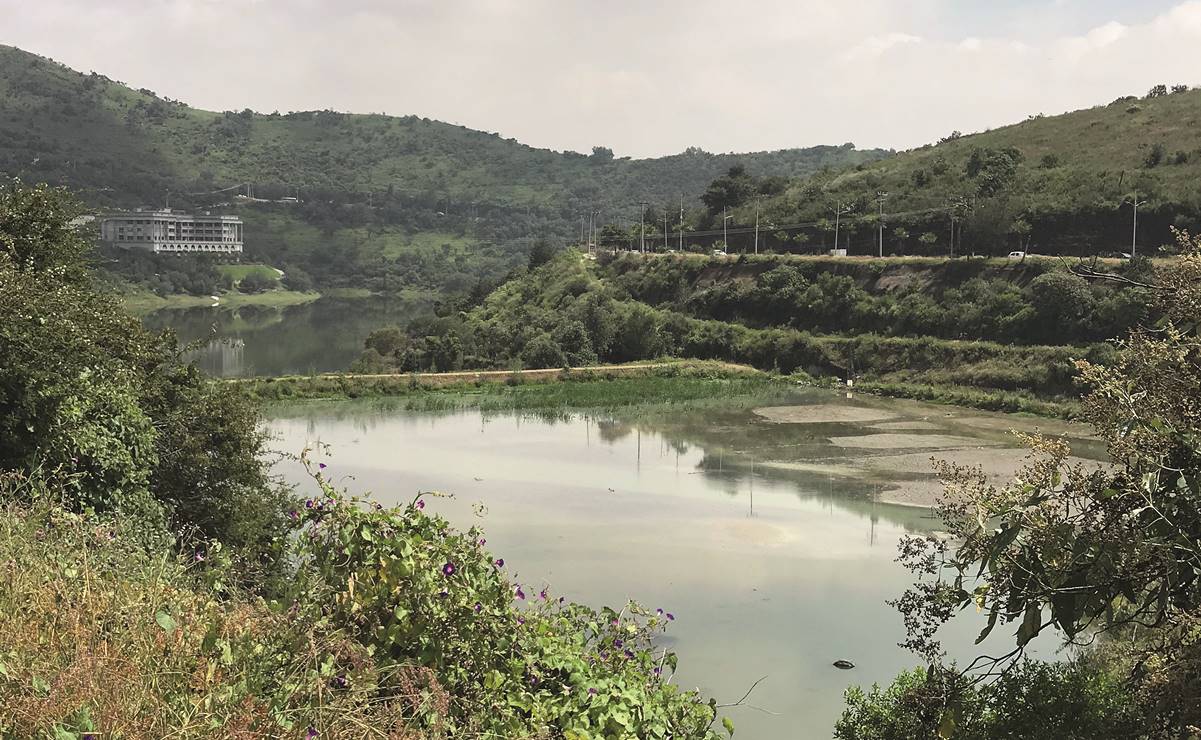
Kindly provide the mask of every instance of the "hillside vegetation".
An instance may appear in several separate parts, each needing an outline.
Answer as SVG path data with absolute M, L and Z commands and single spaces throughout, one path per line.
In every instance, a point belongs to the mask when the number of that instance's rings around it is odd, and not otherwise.
M 1105 341 L 1157 320 L 1150 296 L 1138 287 L 1083 279 L 1051 260 L 1020 263 L 902 259 L 867 262 L 770 256 L 741 259 L 629 255 L 592 261 L 571 250 L 504 283 L 475 306 L 445 307 L 441 316 L 416 319 L 408 326 L 383 328 L 371 334 L 355 370 L 369 372 L 585 366 L 601 362 L 628 362 L 667 356 L 743 363 L 765 370 L 856 380 L 878 391 L 1008 410 L 1066 414 L 1077 393 L 1075 359 L 1107 360 L 1114 351 Z M 1152 269 L 1138 263 L 1120 269 Z
M 972 135 L 951 133 L 940 142 L 875 162 L 794 180 L 784 191 L 760 202 L 761 248 L 799 252 L 823 251 L 834 246 L 836 219 L 840 246 L 855 254 L 878 254 L 879 193 L 886 193 L 884 253 L 906 255 L 1001 254 L 1020 249 L 1045 254 L 1088 254 L 1130 252 L 1134 211 L 1129 201 L 1138 194 L 1140 227 L 1139 248 L 1145 254 L 1176 243 L 1170 226 L 1194 228 L 1201 222 L 1201 193 L 1195 185 L 1201 177 L 1201 91 L 1176 88 L 1158 87 L 1144 98 L 1126 97 L 1105 105 L 1056 116 L 1034 116 L 1020 123 Z M 727 179 L 710 202 L 710 225 L 720 229 L 721 208 L 730 207 L 736 216 L 735 226 L 753 225 L 757 206 L 750 187 Z M 753 236 L 738 230 L 729 248 L 750 252 Z
M 636 219 L 639 199 L 684 201 L 690 209 L 711 180 L 737 161 L 766 176 L 795 177 L 877 159 L 889 153 L 835 146 L 735 155 L 713 155 L 694 148 L 675 156 L 644 160 L 618 158 L 601 146 L 591 156 L 532 148 L 501 136 L 413 116 L 357 115 L 331 111 L 273 113 L 204 111 L 111 80 L 97 73 L 83 74 L 19 49 L 0 46 L 0 174 L 72 188 L 92 207 L 161 205 L 170 193 L 171 205 L 183 208 L 217 208 L 238 213 L 247 221 L 247 256 L 284 268 L 299 267 L 322 284 L 388 289 L 395 284 L 457 290 L 483 276 L 498 276 L 515 264 L 534 238 L 561 240 L 579 233 L 581 218 L 595 209 L 608 210 L 608 218 Z

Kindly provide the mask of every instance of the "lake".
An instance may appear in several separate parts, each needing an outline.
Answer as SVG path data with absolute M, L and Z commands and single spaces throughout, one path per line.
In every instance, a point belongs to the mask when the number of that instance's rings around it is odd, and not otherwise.
M 997 476 L 1007 476 L 1024 453 L 1007 431 L 1012 428 L 1070 435 L 1074 450 L 1088 459 L 1104 454 L 1077 426 L 903 401 L 854 397 L 823 390 L 806 390 L 788 404 L 758 409 L 747 406 L 655 407 L 615 414 L 419 414 L 404 412 L 388 401 L 327 402 L 275 407 L 270 424 L 279 450 L 294 453 L 314 444 L 328 445 L 328 469 L 355 491 L 372 491 L 383 504 L 408 501 L 419 491 L 442 491 L 454 498 L 431 498 L 428 505 L 463 530 L 476 522 L 486 529 L 489 547 L 504 558 L 530 593 L 545 587 L 580 603 L 620 607 L 630 598 L 677 614 L 666 643 L 680 655 L 677 683 L 725 702 L 736 702 L 757 679 L 766 677 L 743 706 L 728 710 L 741 738 L 829 738 L 848 683 L 885 683 L 919 661 L 896 645 L 904 636 L 901 616 L 884 602 L 903 591 L 911 575 L 894 561 L 899 538 L 937 527 L 927 508 L 881 503 L 873 497 L 918 502 L 937 488 L 928 460 L 933 455 L 983 463 Z M 973 614 L 959 617 L 944 633 L 951 656 L 970 660 L 982 622 Z M 279 470 L 310 492 L 298 464 L 284 461 Z M 1013 630 L 1000 628 L 984 647 L 1011 645 Z M 842 672 L 830 665 L 839 658 L 854 661 L 856 669 Z M 1042 646 L 1043 657 L 1053 657 L 1053 640 Z
M 393 324 L 405 324 L 414 317 L 430 313 L 428 303 L 418 300 L 378 297 L 349 299 L 323 298 L 307 304 L 279 307 L 246 305 L 233 309 L 222 307 L 203 307 L 158 310 L 143 318 L 144 325 L 153 330 L 174 329 L 182 342 L 201 342 L 201 347 L 189 353 L 188 358 L 204 371 L 217 377 L 267 376 L 345 371 L 362 353 L 364 340 L 371 331 Z

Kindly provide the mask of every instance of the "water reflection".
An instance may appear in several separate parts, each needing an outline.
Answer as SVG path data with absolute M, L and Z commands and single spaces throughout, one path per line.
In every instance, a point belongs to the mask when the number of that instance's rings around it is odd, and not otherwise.
M 356 491 L 371 490 L 383 503 L 406 500 L 419 490 L 453 492 L 430 505 L 463 529 L 476 521 L 475 503 L 486 504 L 488 540 L 529 586 L 546 587 L 590 604 L 621 604 L 630 598 L 671 609 L 680 617 L 672 631 L 681 655 L 680 685 L 700 687 L 720 701 L 735 701 L 757 678 L 768 675 L 751 702 L 775 714 L 739 708 L 733 716 L 743 738 L 826 737 L 842 708 L 841 695 L 848 682 L 886 682 L 916 660 L 895 645 L 904 637 L 900 617 L 884 603 L 907 585 L 910 575 L 894 562 L 897 541 L 908 533 L 928 531 L 935 525 L 927 509 L 880 503 L 874 499 L 909 474 L 859 463 L 906 451 L 845 448 L 831 440 L 874 433 L 865 423 L 779 424 L 745 409 L 715 407 L 600 414 L 414 414 L 395 410 L 397 405 L 370 401 L 281 406 L 272 424 L 280 449 L 291 452 L 317 443 L 330 445 L 329 470 Z M 985 450 L 996 450 L 1003 421 L 1028 430 L 1037 422 L 990 415 L 957 418 L 955 429 Z M 954 657 L 973 658 L 979 625 L 968 615 L 949 627 L 945 640 Z M 916 410 L 902 402 L 880 401 L 894 415 L 908 419 Z M 850 675 L 829 667 L 836 659 L 850 659 L 859 667 Z M 280 469 L 290 480 L 306 485 L 300 468 L 288 463 Z M 804 393 L 801 399 L 828 404 L 828 395 Z M 943 422 L 925 433 L 950 436 Z M 1008 639 L 1001 630 L 985 649 Z
M 200 342 L 201 346 L 189 356 L 204 371 L 221 377 L 299 374 L 345 371 L 362 352 L 364 339 L 373 330 L 391 324 L 402 324 L 430 311 L 429 304 L 425 300 L 389 298 L 344 299 L 324 298 L 308 304 L 282 307 L 256 306 L 174 309 L 157 311 L 145 317 L 142 322 L 150 329 L 173 329 L 184 343 Z

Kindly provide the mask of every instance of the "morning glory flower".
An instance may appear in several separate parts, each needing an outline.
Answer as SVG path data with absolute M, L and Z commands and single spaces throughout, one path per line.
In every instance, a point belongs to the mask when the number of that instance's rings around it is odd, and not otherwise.
M 310 726 L 307 730 L 305 736 L 306 740 L 313 740 L 320 736 L 316 729 Z
M 503 558 L 499 558 L 494 561 L 494 565 L 498 568 L 503 568 L 505 563 L 504 559 Z
M 515 597 L 520 600 L 525 600 L 526 596 L 520 585 L 516 585 Z
M 675 617 L 672 613 L 666 613 L 665 615 L 668 621 L 674 621 Z
M 614 647 L 617 648 L 622 648 L 624 643 L 621 639 L 615 639 L 614 642 Z
M 545 588 L 541 590 L 540 595 L 541 600 L 547 600 L 548 596 L 547 595 L 547 588 L 546 590 Z
M 665 615 L 664 614 L 664 610 L 661 608 L 657 608 L 656 611 L 656 615 L 661 616 Z
M 327 468 L 327 465 L 324 463 L 319 463 L 318 466 L 320 470 L 323 470 Z
M 454 574 L 456 570 L 454 563 L 449 561 L 443 566 L 442 570 L 443 574 L 448 577 Z
M 596 695 L 598 692 L 596 688 L 589 688 L 588 690 L 588 694 L 591 695 Z
M 627 649 L 624 652 L 625 657 L 628 659 L 632 659 L 636 656 L 635 655 L 631 650 Z
M 482 610 L 482 606 L 483 605 L 478 602 L 474 605 L 474 610 L 476 614 L 479 614 Z

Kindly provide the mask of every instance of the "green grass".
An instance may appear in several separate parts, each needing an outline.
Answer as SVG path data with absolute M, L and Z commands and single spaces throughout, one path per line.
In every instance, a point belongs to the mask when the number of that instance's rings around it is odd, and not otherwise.
M 138 291 L 123 296 L 122 301 L 126 310 L 135 315 L 142 316 L 158 310 L 211 306 L 214 302 L 207 296 L 171 295 L 163 297 L 148 292 Z M 317 292 L 304 292 L 279 290 L 250 294 L 239 293 L 235 291 L 221 294 L 219 298 L 220 306 L 233 307 L 248 305 L 275 307 L 297 305 L 314 301 L 320 298 L 322 294 Z
M 272 281 L 280 279 L 279 273 L 273 268 L 267 265 L 259 264 L 223 264 L 216 267 L 219 272 L 230 277 L 236 283 L 253 274 Z

